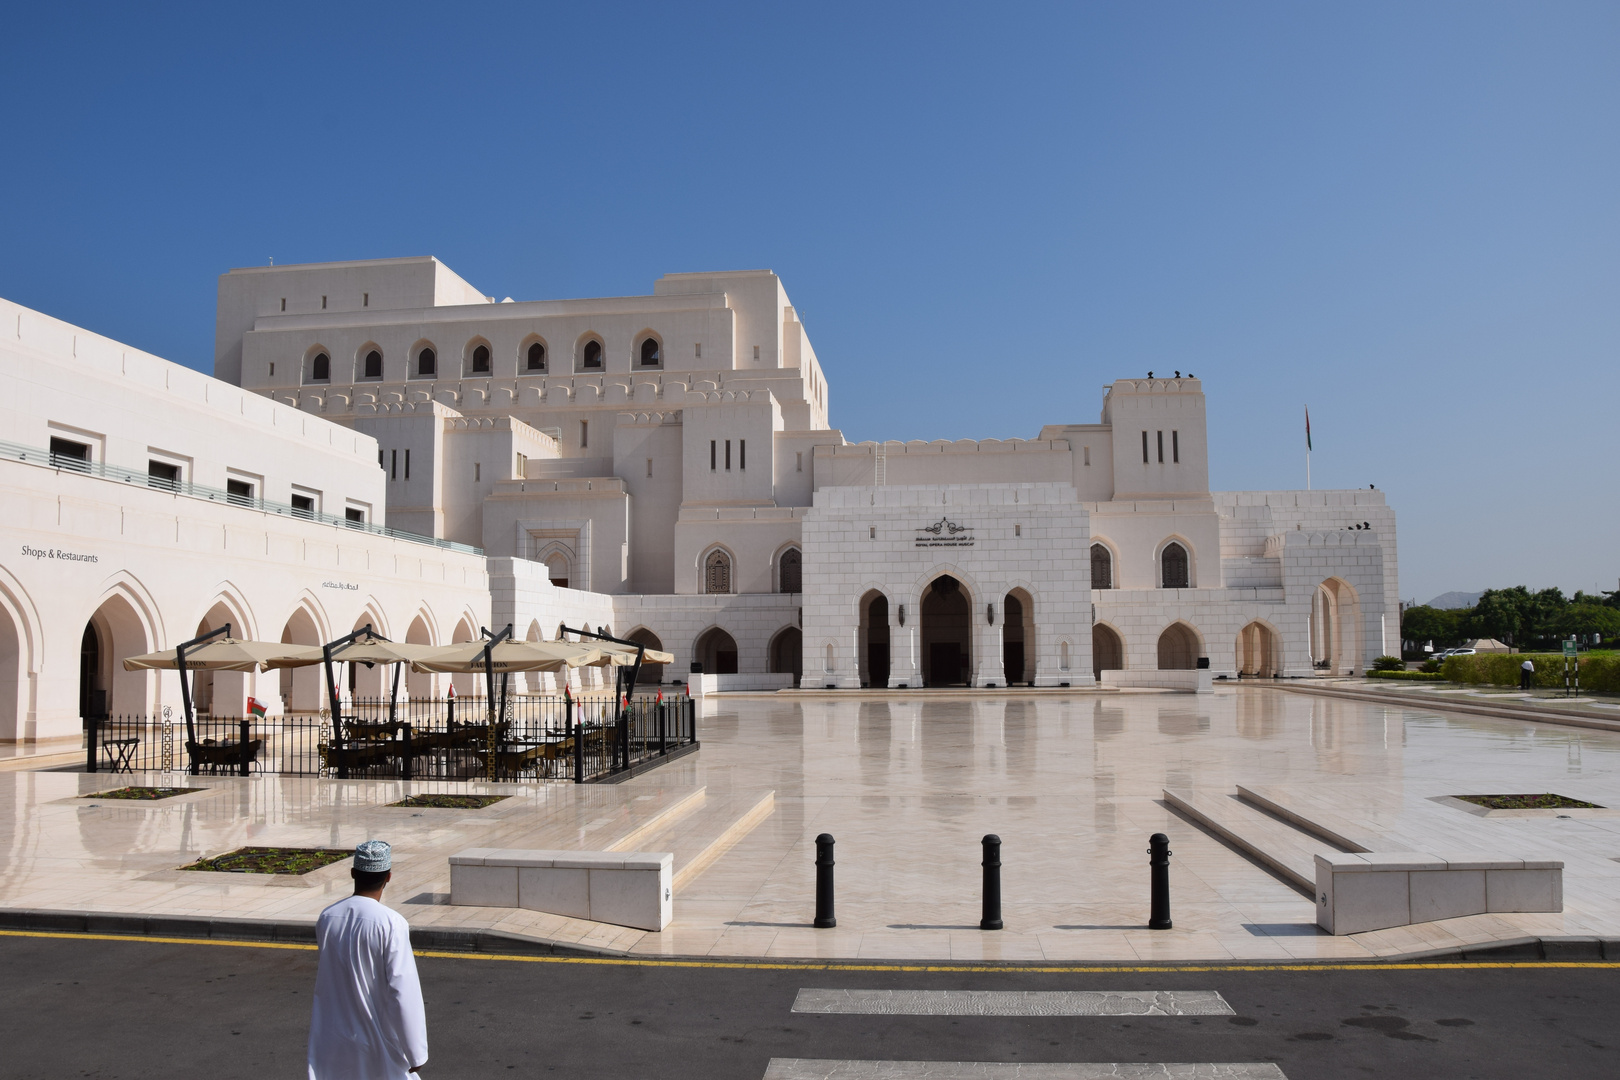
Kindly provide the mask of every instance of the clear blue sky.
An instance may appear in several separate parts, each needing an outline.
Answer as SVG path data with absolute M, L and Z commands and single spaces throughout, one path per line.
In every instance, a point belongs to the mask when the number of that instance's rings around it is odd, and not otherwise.
M 1106 380 L 1178 368 L 1199 374 L 1208 390 L 1213 484 L 1220 488 L 1303 487 L 1302 407 L 1311 405 L 1316 486 L 1383 487 L 1399 513 L 1403 597 L 1507 584 L 1615 589 L 1620 567 L 1616 405 L 1620 400 L 1620 7 L 1612 3 L 1120 3 L 1107 4 L 727 5 L 19 5 L 8 10 L 0 67 L 4 165 L 0 170 L 0 295 L 204 370 L 211 366 L 215 276 L 233 266 L 435 254 L 486 293 L 523 299 L 646 293 L 664 271 L 769 267 L 782 275 L 830 377 L 833 421 L 850 439 L 1033 436 L 1044 422 L 1094 420 Z

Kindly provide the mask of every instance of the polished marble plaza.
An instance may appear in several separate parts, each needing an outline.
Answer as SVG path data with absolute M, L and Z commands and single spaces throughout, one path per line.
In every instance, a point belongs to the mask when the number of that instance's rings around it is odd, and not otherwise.
M 385 806 L 412 789 L 408 783 L 277 778 L 178 778 L 205 790 L 161 803 L 135 804 L 82 798 L 130 779 L 61 772 L 0 772 L 5 847 L 0 908 L 307 921 L 349 889 L 345 863 L 290 884 L 176 870 L 182 864 L 244 844 L 346 847 L 377 836 L 396 845 L 396 879 L 386 898 L 416 925 L 479 927 L 594 948 L 645 954 L 951 960 L 1142 961 L 1392 956 L 1528 936 L 1620 936 L 1620 810 L 1486 818 L 1434 800 L 1455 794 L 1553 791 L 1610 807 L 1620 806 L 1620 733 L 1446 713 L 1443 701 L 1394 706 L 1235 685 L 1208 695 L 1133 693 L 721 695 L 700 723 L 701 751 L 619 785 L 489 786 L 514 796 L 483 811 L 411 810 Z M 1163 789 L 1224 794 L 1242 785 L 1298 794 L 1399 850 L 1477 851 L 1566 861 L 1564 913 L 1475 916 L 1338 938 L 1316 931 L 1313 900 L 1165 806 Z M 448 906 L 448 855 L 468 846 L 675 851 L 675 921 L 659 934 L 523 911 Z M 1148 931 L 1148 836 L 1170 835 L 1173 930 Z M 1001 836 L 1005 931 L 980 932 L 980 837 Z M 837 929 L 812 930 L 815 836 L 836 837 Z

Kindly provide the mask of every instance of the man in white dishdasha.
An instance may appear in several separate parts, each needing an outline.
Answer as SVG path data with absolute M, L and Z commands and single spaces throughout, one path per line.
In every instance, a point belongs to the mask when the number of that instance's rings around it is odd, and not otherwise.
M 391 848 L 385 841 L 369 840 L 357 846 L 351 875 L 355 881 L 355 894 L 324 909 L 316 925 L 319 956 L 308 1051 L 308 1080 L 411 1080 L 428 1058 L 425 1010 L 406 920 L 381 903 L 382 892 L 391 877 Z

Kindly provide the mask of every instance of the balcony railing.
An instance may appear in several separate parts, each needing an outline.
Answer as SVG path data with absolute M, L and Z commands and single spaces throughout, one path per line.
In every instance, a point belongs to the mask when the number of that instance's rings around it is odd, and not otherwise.
M 485 554 L 481 548 L 391 528 L 368 521 L 360 521 L 263 499 L 259 497 L 153 475 L 96 461 L 89 461 L 36 447 L 0 441 L 0 460 L 11 460 L 52 468 L 76 472 L 116 482 L 136 485 L 169 493 L 343 529 L 361 532 L 479 556 Z

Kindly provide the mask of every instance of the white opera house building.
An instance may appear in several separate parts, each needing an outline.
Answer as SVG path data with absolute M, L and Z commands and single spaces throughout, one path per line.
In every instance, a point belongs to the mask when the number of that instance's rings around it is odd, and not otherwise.
M 169 646 L 230 621 L 239 637 L 317 644 L 368 623 L 394 639 L 444 645 L 511 623 L 519 637 L 552 639 L 564 623 L 642 641 L 675 654 L 675 664 L 643 677 L 679 681 L 698 663 L 717 689 L 1198 686 L 1209 679 L 1356 672 L 1399 645 L 1394 515 L 1378 490 L 1210 492 L 1203 384 L 1190 376 L 1115 379 L 1095 423 L 1047 423 L 1029 438 L 849 444 L 830 423 L 830 388 L 780 279 L 768 271 L 665 275 L 648 296 L 515 302 L 484 295 L 432 257 L 238 269 L 219 277 L 214 377 L 0 300 L 0 741 L 77 740 L 85 715 L 150 713 L 179 699 L 174 675 L 122 670 L 122 657 Z M 281 712 L 319 709 L 318 670 L 201 676 L 201 702 L 218 715 L 239 715 L 249 694 Z M 440 695 L 449 676 L 409 675 L 412 696 Z M 529 691 L 554 689 L 546 675 L 527 677 Z

